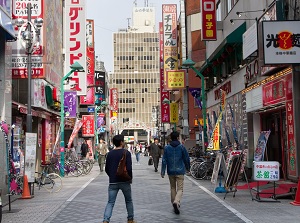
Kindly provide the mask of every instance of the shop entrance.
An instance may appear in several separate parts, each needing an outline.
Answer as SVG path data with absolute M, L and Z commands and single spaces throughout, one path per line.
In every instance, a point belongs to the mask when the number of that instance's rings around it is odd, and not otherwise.
M 287 145 L 286 122 L 286 114 L 285 109 L 279 109 L 281 110 L 271 111 L 265 114 L 261 115 L 262 125 L 262 130 L 264 131 L 271 130 L 271 132 L 268 140 L 267 145 L 265 156 L 265 160 L 273 161 L 277 161 L 281 164 L 280 173 L 281 178 L 286 178 L 287 169 L 286 166 L 287 162 L 286 159 Z

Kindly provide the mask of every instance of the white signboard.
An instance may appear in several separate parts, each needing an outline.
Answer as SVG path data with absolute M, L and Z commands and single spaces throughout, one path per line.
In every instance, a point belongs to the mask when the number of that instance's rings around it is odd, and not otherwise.
M 280 179 L 279 162 L 275 161 L 260 161 L 256 162 L 253 162 L 253 176 L 255 181 L 277 181 Z
M 300 63 L 300 44 L 299 40 L 300 28 L 300 21 L 263 21 L 263 38 L 264 56 L 264 60 L 265 64 L 289 64 Z
M 257 31 L 257 23 L 255 22 L 243 35 L 243 59 L 245 59 L 257 50 L 258 50 Z
M 29 182 L 34 182 L 35 174 L 36 155 L 37 136 L 37 133 L 27 133 L 26 131 L 25 136 L 26 143 L 25 158 L 25 175 L 27 175 L 28 181 Z
M 70 66 L 76 62 L 78 62 L 84 69 L 86 71 L 86 31 L 85 0 L 65 0 L 65 24 L 64 28 L 65 38 L 64 46 L 65 44 L 65 75 L 70 71 Z M 72 78 L 69 82 L 65 87 L 66 90 L 73 90 L 77 91 L 77 95 L 86 95 L 87 91 L 86 72 L 75 72 L 71 76 Z

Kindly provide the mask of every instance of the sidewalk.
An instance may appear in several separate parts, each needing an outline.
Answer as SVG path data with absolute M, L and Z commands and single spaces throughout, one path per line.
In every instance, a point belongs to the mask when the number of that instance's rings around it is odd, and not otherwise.
M 252 201 L 249 190 L 238 190 L 234 198 L 232 193 L 228 193 L 224 201 L 224 194 L 216 194 L 209 180 L 195 180 L 190 176 L 186 176 L 184 186 L 184 192 L 182 202 L 180 215 L 174 215 L 170 200 L 169 182 L 167 177 L 162 179 L 159 173 L 155 173 L 153 166 L 147 166 L 148 157 L 141 157 L 141 165 L 135 165 L 135 159 L 133 156 L 133 170 L 134 178 L 132 186 L 134 204 L 136 219 L 139 223 L 157 222 L 174 223 L 178 222 L 189 223 L 227 223 L 250 222 L 259 223 L 274 223 L 285 222 L 294 223 L 299 222 L 300 216 L 300 207 L 294 206 L 290 204 L 291 200 L 280 199 L 281 203 L 269 203 Z M 3 214 L 3 218 L 2 223 L 15 223 L 19 222 L 32 223 L 39 222 L 50 223 L 74 223 L 79 222 L 92 223 L 101 222 L 104 210 L 107 200 L 107 191 L 108 177 L 104 172 L 100 173 L 96 162 L 93 169 L 89 175 L 76 178 L 74 177 L 65 177 L 63 180 L 63 189 L 57 193 L 51 194 L 44 190 L 39 191 L 35 189 L 35 197 L 28 200 L 18 200 L 12 203 L 12 211 L 16 210 L 19 212 Z M 125 223 L 126 211 L 124 203 L 124 197 L 119 193 L 111 221 L 113 223 Z M 8 209 L 7 205 L 4 210 Z

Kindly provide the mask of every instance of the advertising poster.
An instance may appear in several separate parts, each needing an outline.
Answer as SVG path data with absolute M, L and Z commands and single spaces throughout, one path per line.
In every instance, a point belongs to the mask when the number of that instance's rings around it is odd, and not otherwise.
M 24 23 L 20 28 L 15 28 L 15 35 L 18 40 L 12 43 L 12 77 L 17 79 L 22 78 L 28 78 L 27 71 L 28 58 L 26 50 L 26 44 L 24 40 L 22 40 L 22 34 L 26 29 L 28 23 Z M 44 26 L 42 26 L 40 30 L 40 36 L 36 35 L 33 35 L 33 40 L 34 44 L 32 49 L 32 57 L 31 61 L 32 73 L 32 78 L 43 78 L 45 74 L 44 70 L 43 61 L 43 54 L 44 56 L 43 47 L 43 38 Z M 30 1 L 33 5 L 33 1 L 27 0 L 12 0 L 12 19 L 15 20 L 22 17 L 26 22 L 28 17 L 27 6 Z M 31 22 L 33 23 L 35 18 L 42 18 L 44 21 L 44 8 L 42 0 L 34 0 L 34 8 L 35 9 L 31 10 L 32 20 Z M 33 26 L 31 28 L 34 33 L 35 29 Z
M 267 143 L 269 136 L 271 132 L 270 130 L 268 131 L 263 131 L 261 132 L 259 137 L 258 140 L 254 153 L 254 161 L 264 161 L 264 156 Z
M 35 178 L 35 169 L 36 153 L 37 135 L 36 133 L 27 133 L 26 131 L 25 136 L 25 141 L 26 139 L 25 146 L 26 144 L 25 153 L 25 175 L 27 175 L 28 181 L 29 182 L 34 182 Z
M 79 130 L 82 126 L 83 124 L 82 120 L 77 119 L 74 126 L 73 130 L 68 142 L 68 149 L 72 148 L 71 147 L 71 145 Z

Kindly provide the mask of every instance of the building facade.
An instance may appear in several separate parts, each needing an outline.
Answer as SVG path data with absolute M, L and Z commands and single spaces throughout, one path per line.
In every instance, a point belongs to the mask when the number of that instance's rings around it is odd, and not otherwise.
M 152 7 L 133 7 L 133 25 L 125 29 L 120 29 L 118 33 L 113 33 L 114 65 L 114 70 L 110 76 L 111 88 L 116 88 L 118 92 L 118 102 L 117 121 L 114 126 L 116 130 L 125 135 L 134 137 L 129 141 L 149 141 L 150 134 L 153 136 L 158 134 L 158 124 L 155 116 L 153 119 L 153 112 L 159 103 L 159 44 L 159 39 L 158 32 L 155 31 L 155 9 Z

